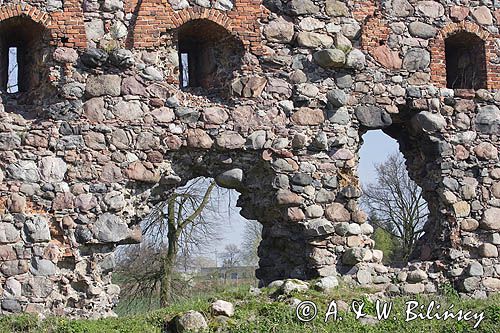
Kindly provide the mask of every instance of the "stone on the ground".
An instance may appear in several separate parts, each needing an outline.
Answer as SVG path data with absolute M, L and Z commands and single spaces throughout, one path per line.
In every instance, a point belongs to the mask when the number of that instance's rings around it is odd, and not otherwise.
M 221 315 L 229 317 L 233 316 L 234 312 L 234 305 L 230 302 L 229 302 L 222 300 L 217 300 L 211 304 L 211 310 L 213 314 L 217 315 Z
M 329 292 L 335 288 L 339 285 L 338 279 L 334 276 L 327 276 L 320 279 L 320 280 L 315 283 L 315 288 L 321 291 Z
M 204 317 L 201 313 L 196 311 L 191 310 L 187 312 L 178 316 L 174 319 L 175 325 L 175 333 L 194 332 L 200 332 L 208 328 L 207 322 Z
M 281 293 L 287 295 L 293 292 L 304 292 L 308 290 L 310 285 L 306 282 L 296 279 L 288 279 L 284 281 L 283 285 L 281 285 L 280 290 Z

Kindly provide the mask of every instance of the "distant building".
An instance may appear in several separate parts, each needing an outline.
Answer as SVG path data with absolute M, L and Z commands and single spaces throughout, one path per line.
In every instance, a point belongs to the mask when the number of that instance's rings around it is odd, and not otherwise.
M 228 282 L 229 281 L 255 280 L 255 270 L 258 268 L 255 266 L 234 266 L 232 267 L 207 267 L 201 268 L 198 272 L 198 277 L 205 280 L 215 280 Z

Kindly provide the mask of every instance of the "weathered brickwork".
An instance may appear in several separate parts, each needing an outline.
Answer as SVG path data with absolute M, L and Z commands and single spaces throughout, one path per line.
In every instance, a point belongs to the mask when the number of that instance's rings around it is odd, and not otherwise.
M 500 290 L 500 166 L 499 157 L 500 111 L 498 37 L 500 12 L 492 2 L 469 2 L 468 7 L 456 5 L 457 1 L 215 0 L 119 0 L 4 2 L 0 7 L 0 70 L 2 104 L 0 114 L 0 313 L 33 312 L 81 317 L 109 316 L 119 297 L 119 287 L 111 282 L 116 245 L 141 241 L 139 224 L 158 201 L 196 176 L 214 177 L 220 185 L 238 189 L 241 214 L 263 224 L 263 239 L 259 248 L 260 263 L 256 274 L 263 284 L 286 277 L 305 279 L 341 274 L 355 283 L 371 284 L 389 294 L 435 292 L 443 282 L 450 282 L 460 292 L 479 299 Z M 430 210 L 424 234 L 408 266 L 398 269 L 381 265 L 383 253 L 374 249 L 373 228 L 358 203 L 361 192 L 357 169 L 363 133 L 378 128 L 397 140 L 411 176 L 422 188 Z M 18 47 L 19 93 L 6 93 L 9 47 Z

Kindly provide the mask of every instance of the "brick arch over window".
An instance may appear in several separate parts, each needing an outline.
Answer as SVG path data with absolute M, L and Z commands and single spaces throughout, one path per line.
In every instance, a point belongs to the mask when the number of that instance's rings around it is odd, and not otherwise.
M 232 19 L 222 12 L 216 9 L 210 8 L 204 8 L 203 11 L 200 7 L 192 9 L 190 8 L 175 12 L 172 16 L 172 24 L 171 28 L 178 28 L 187 23 L 191 21 L 197 20 L 201 20 L 205 19 L 213 22 L 221 26 L 230 32 L 234 32 Z
M 134 17 L 130 34 L 127 43 L 129 47 L 141 49 L 153 49 L 164 45 L 165 41 L 161 35 L 167 32 L 175 30 L 190 20 L 201 19 L 206 19 L 219 24 L 241 40 L 246 48 L 257 54 L 262 54 L 262 50 L 259 19 L 264 15 L 265 8 L 261 4 L 261 0 L 235 0 L 235 5 L 233 9 L 229 11 L 222 11 L 212 8 L 206 8 L 198 6 L 194 6 L 178 11 L 174 11 L 168 1 L 164 0 L 133 0 L 127 3 L 126 12 L 132 13 Z
M 49 41 L 50 45 L 80 48 L 85 48 L 87 44 L 82 11 L 81 0 L 66 0 L 64 3 L 64 10 L 48 13 L 26 3 L 22 2 L 14 4 L 13 3 L 5 4 L 0 6 L 0 22 L 15 17 L 26 17 L 31 19 L 32 21 L 41 25 L 48 31 L 50 37 Z
M 4 21 L 10 18 L 19 17 L 29 17 L 33 21 L 40 24 L 46 28 L 48 28 L 51 23 L 52 18 L 49 13 L 43 12 L 37 8 L 26 4 L 14 4 L 11 3 L 0 6 L 0 21 Z
M 477 86 L 489 89 L 496 89 L 500 88 L 500 65 L 494 64 L 489 61 L 495 51 L 494 38 L 489 32 L 482 29 L 477 25 L 473 23 L 464 21 L 459 23 L 451 23 L 444 27 L 430 43 L 431 57 L 431 62 L 430 66 L 431 72 L 431 80 L 438 86 L 443 87 L 452 86 L 452 84 L 447 82 L 447 73 L 450 69 L 449 67 L 447 72 L 446 50 L 446 42 L 448 39 L 448 48 L 450 51 L 450 44 L 454 42 L 453 36 L 463 33 L 466 36 L 474 35 L 471 41 L 482 41 L 477 43 L 478 47 L 477 52 L 484 52 L 483 63 L 477 66 L 485 66 L 480 71 L 485 72 L 485 84 Z

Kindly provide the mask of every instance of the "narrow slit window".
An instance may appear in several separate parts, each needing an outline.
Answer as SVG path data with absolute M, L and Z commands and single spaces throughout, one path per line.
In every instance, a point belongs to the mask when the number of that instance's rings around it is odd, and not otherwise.
M 7 92 L 10 93 L 16 93 L 19 91 L 18 80 L 19 67 L 18 60 L 18 47 L 9 47 L 8 52 L 8 69 Z
M 188 87 L 190 85 L 189 76 L 189 57 L 188 53 L 181 53 L 181 80 L 181 87 L 184 88 Z

